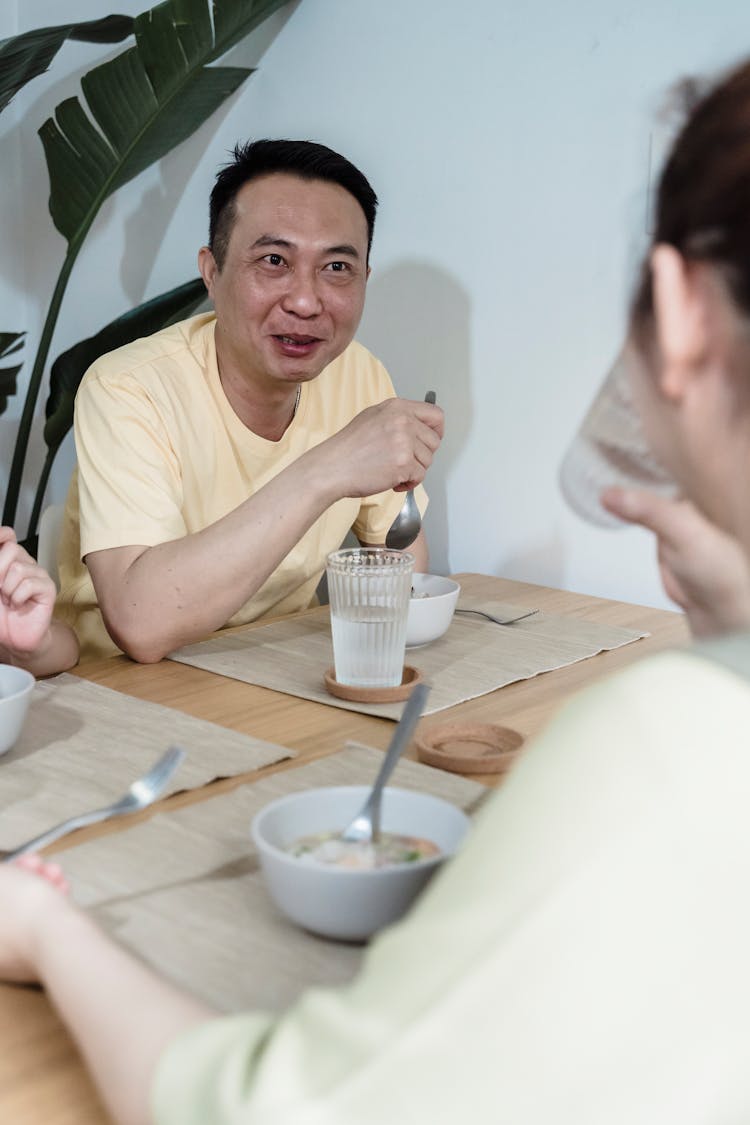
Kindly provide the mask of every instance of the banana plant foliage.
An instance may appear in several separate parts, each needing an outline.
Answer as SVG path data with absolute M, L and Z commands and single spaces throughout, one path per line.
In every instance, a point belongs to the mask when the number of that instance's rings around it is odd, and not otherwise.
M 9 397 L 16 392 L 16 377 L 23 364 L 19 363 L 12 366 L 0 369 L 0 414 L 5 409 Z M 18 352 L 22 347 L 25 333 L 5 332 L 0 332 L 0 359 L 4 359 Z
M 67 39 L 104 44 L 120 42 L 133 33 L 134 17 L 121 15 L 112 15 L 100 19 L 37 29 L 0 41 L 0 113 L 23 86 L 47 70 L 54 57 Z M 9 397 L 16 393 L 16 377 L 21 365 L 0 369 L 0 415 L 6 409 Z M 13 347 L 9 345 L 21 340 L 24 333 L 0 333 L 0 359 L 16 351 L 22 344 Z
M 134 18 L 135 46 L 87 73 L 81 81 L 86 108 L 78 98 L 65 99 L 40 129 L 50 178 L 50 211 L 54 224 L 67 241 L 67 252 L 52 296 L 28 386 L 10 472 L 3 522 L 14 522 L 30 431 L 50 344 L 68 278 L 84 240 L 105 199 L 193 133 L 253 71 L 244 67 L 209 66 L 289 0 L 168 0 Z
M 62 441 L 72 427 L 75 395 L 85 372 L 99 357 L 140 337 L 149 335 L 194 313 L 207 297 L 205 286 L 201 278 L 197 278 L 158 296 L 127 312 L 108 324 L 93 336 L 87 338 L 60 354 L 51 366 L 50 377 L 50 388 L 45 410 L 44 440 L 47 446 L 47 453 L 37 488 L 26 541 L 34 546 L 42 504 L 51 468 Z
M 45 72 L 65 41 L 69 39 L 101 44 L 119 43 L 133 33 L 134 17 L 114 14 L 100 19 L 35 29 L 7 39 L 0 40 L 0 112 L 7 106 L 18 91 L 28 82 Z

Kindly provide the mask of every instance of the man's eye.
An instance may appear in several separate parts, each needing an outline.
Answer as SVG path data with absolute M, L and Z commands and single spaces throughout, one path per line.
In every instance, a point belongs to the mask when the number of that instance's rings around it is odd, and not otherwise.
M 272 253 L 264 256 L 262 260 L 273 266 L 278 266 L 283 264 L 283 259 L 280 254 Z
M 350 267 L 348 263 L 341 261 L 335 261 L 328 264 L 327 268 L 334 272 L 340 273 L 349 271 Z

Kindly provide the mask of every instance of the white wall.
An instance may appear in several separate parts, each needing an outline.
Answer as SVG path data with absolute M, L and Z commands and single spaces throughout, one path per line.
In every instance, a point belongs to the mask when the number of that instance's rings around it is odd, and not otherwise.
M 726 65 L 750 47 L 750 17 L 738 0 L 573 0 L 476 0 L 464 6 L 441 0 L 299 0 L 259 36 L 233 53 L 232 61 L 258 61 L 260 71 L 197 135 L 105 205 L 73 276 L 52 353 L 92 332 L 126 307 L 194 275 L 194 251 L 206 235 L 205 204 L 215 169 L 236 139 L 252 136 L 311 137 L 342 150 L 370 176 L 381 200 L 368 305 L 359 337 L 386 362 L 400 391 L 415 398 L 434 387 L 448 415 L 448 436 L 428 484 L 433 501 L 427 526 L 436 570 L 479 570 L 652 604 L 663 604 L 649 539 L 637 531 L 606 532 L 587 527 L 564 507 L 555 480 L 560 457 L 622 338 L 627 292 L 645 237 L 649 136 L 663 92 L 677 77 Z M 25 325 L 35 335 L 64 247 L 45 217 L 46 175 L 35 128 L 102 52 L 99 48 L 69 44 L 46 75 L 16 102 L 21 127 L 5 111 L 0 130 L 19 129 L 22 147 L 14 153 L 2 135 L 4 178 L 20 150 L 23 190 L 0 193 L 6 252 L 0 265 L 5 329 Z M 131 0 L 105 5 L 88 0 L 49 0 L 16 0 L 18 29 L 146 7 Z M 7 472 L 9 435 L 21 408 L 19 399 L 0 420 L 1 468 Z M 59 494 L 71 460 L 63 457 L 52 495 Z

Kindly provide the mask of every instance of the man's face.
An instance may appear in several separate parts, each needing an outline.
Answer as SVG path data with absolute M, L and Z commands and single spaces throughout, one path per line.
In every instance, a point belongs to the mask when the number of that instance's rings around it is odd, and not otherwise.
M 199 263 L 217 314 L 216 343 L 222 374 L 229 365 L 234 374 L 260 388 L 267 389 L 313 379 L 350 344 L 362 315 L 367 277 L 367 222 L 359 203 L 346 189 L 326 181 L 307 181 L 283 172 L 250 181 L 236 195 L 236 214 L 223 267 L 220 272 L 209 249 L 202 249 Z

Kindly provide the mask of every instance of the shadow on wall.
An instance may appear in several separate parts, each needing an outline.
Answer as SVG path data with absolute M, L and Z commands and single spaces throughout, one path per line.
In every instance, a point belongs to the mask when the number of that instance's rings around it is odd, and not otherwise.
M 120 280 L 130 306 L 135 306 L 145 300 L 149 281 L 162 248 L 162 233 L 166 228 L 197 165 L 203 160 L 207 148 L 214 135 L 215 124 L 213 116 L 191 138 L 191 144 L 181 146 L 167 158 L 159 162 L 159 183 L 146 188 L 138 198 L 134 196 L 130 202 L 131 210 L 124 222 L 125 233 L 123 254 L 120 269 Z M 192 230 L 184 230 L 183 242 L 189 249 L 183 261 L 181 275 L 174 285 L 198 276 L 197 257 L 199 247 L 205 243 L 207 236 L 208 201 L 205 202 L 206 218 Z M 223 111 L 223 117 L 229 113 L 232 105 L 225 105 L 214 116 Z
M 369 283 L 364 317 L 357 338 L 385 363 L 399 396 L 421 400 L 429 389 L 434 389 L 446 416 L 445 438 L 425 481 L 431 503 L 424 521 L 430 549 L 430 569 L 435 573 L 450 573 L 450 529 L 447 506 L 447 480 L 466 443 L 472 422 L 470 345 L 470 302 L 466 292 L 451 275 L 426 262 L 406 262 L 374 274 Z

